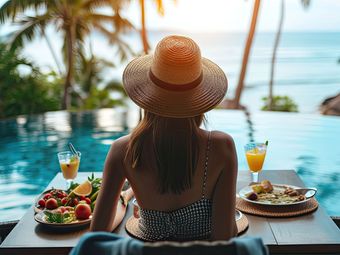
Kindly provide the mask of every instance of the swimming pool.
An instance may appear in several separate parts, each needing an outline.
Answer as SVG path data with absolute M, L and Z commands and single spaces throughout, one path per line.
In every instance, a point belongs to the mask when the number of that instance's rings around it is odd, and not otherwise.
M 71 113 L 62 111 L 30 116 L 20 116 L 16 118 L 0 121 L 0 221 L 19 219 L 56 173 L 60 172 L 56 153 L 67 149 L 67 144 L 70 140 L 82 153 L 80 171 L 101 171 L 109 147 L 113 140 L 128 133 L 135 125 L 138 119 L 138 112 L 109 109 L 102 109 L 95 111 Z M 247 167 L 242 146 L 252 138 L 258 141 L 270 140 L 264 169 L 295 169 L 299 175 L 308 186 L 314 186 L 319 189 L 318 198 L 330 215 L 340 215 L 340 205 L 338 201 L 340 197 L 340 118 L 306 114 L 257 112 L 251 113 L 250 121 L 242 111 L 220 110 L 213 110 L 206 115 L 208 120 L 207 129 L 216 129 L 230 133 L 234 138 L 238 153 L 239 167 L 244 171 Z

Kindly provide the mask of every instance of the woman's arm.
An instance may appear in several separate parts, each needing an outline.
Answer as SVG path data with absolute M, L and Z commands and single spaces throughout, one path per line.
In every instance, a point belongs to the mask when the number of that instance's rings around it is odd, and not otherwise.
M 113 223 L 116 215 L 117 207 L 122 187 L 124 183 L 125 178 L 123 162 L 124 155 L 122 155 L 124 150 L 121 148 L 123 147 L 122 142 L 123 139 L 117 139 L 112 145 L 108 153 L 105 163 L 103 175 L 103 179 L 100 191 L 97 199 L 93 217 L 90 228 L 90 231 L 109 231 L 111 232 L 117 223 Z
M 212 226 L 212 232 L 211 236 L 212 240 L 227 240 L 237 235 L 237 228 L 235 218 L 236 189 L 237 171 L 237 157 L 234 142 L 232 138 L 228 135 L 220 133 L 219 136 L 224 136 L 219 140 L 220 145 L 219 148 L 223 151 L 222 154 L 225 159 L 226 164 L 224 165 L 217 182 L 216 186 L 214 190 L 213 199 Z

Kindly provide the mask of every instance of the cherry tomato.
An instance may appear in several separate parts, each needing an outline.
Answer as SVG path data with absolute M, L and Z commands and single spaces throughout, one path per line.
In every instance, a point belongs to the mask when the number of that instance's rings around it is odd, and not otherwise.
M 77 205 L 79 202 L 80 201 L 76 198 L 74 198 L 70 201 L 69 205 L 73 207 Z
M 64 197 L 62 192 L 58 192 L 57 195 L 57 197 L 61 199 L 62 198 Z
M 68 201 L 69 200 L 65 197 L 61 199 L 61 202 L 64 206 Z
M 87 197 L 83 200 L 87 201 L 85 202 L 90 205 L 91 203 L 91 199 Z
M 45 203 L 46 204 L 44 199 L 40 199 L 38 202 L 39 206 L 44 207 L 45 207 Z
M 52 197 L 52 194 L 50 193 L 46 193 L 43 197 L 44 200 L 46 200 Z
M 60 213 L 64 213 L 66 210 L 66 208 L 62 206 L 61 205 L 58 209 L 62 212 Z
M 77 205 L 79 202 L 80 201 L 76 198 L 74 198 L 73 201 L 74 205 Z

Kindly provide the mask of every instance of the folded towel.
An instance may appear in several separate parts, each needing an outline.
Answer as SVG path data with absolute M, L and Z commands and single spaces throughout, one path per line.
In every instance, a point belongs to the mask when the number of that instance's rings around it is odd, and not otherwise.
M 70 255 L 116 255 L 142 255 L 143 243 L 135 239 L 122 237 L 116 234 L 105 232 L 93 232 L 84 234 L 80 239 L 76 247 L 71 250 Z
M 228 241 L 201 241 L 179 242 L 172 242 L 166 241 L 151 243 L 145 243 L 143 250 L 143 255 L 174 255 L 172 254 L 181 255 L 183 254 L 188 255 L 243 255 L 267 255 L 268 251 L 261 238 L 249 237 L 243 237 L 241 238 L 234 238 Z
M 92 254 L 111 255 L 171 255 L 175 254 L 196 255 L 223 255 L 227 254 L 240 255 L 267 255 L 268 253 L 267 247 L 264 245 L 261 238 L 244 237 L 242 238 L 234 238 L 229 241 L 220 241 L 210 242 L 204 241 L 182 242 L 168 242 L 144 243 L 133 238 L 118 236 L 120 235 L 104 232 L 95 232 L 91 233 L 88 233 L 83 236 L 76 247 L 72 249 L 70 255 L 88 255 Z
M 237 255 L 265 255 L 269 254 L 267 247 L 264 245 L 262 239 L 257 237 L 244 237 L 240 238 L 234 238 L 233 241 L 235 242 L 237 253 Z

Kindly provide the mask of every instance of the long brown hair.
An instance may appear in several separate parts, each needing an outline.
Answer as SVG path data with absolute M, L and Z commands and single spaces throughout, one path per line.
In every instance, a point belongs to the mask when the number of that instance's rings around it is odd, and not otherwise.
M 159 182 L 159 191 L 162 193 L 172 193 L 179 194 L 183 191 L 191 187 L 192 183 L 192 177 L 195 171 L 198 159 L 199 147 L 198 139 L 199 131 L 199 127 L 205 119 L 203 114 L 198 116 L 187 118 L 171 118 L 159 116 L 145 110 L 144 117 L 133 131 L 128 146 L 125 159 L 132 164 L 132 168 L 136 168 L 142 164 L 142 162 L 147 162 L 147 155 L 143 156 L 143 147 L 147 138 L 152 140 L 153 151 L 155 156 Z

